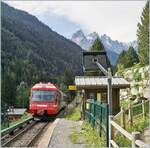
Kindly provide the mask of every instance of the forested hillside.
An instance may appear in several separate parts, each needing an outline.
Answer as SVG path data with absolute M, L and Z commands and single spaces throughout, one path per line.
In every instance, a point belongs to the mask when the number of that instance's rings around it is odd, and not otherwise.
M 40 81 L 46 81 L 57 82 L 57 78 L 64 73 L 66 68 L 70 70 L 74 74 L 79 74 L 82 72 L 81 61 L 81 55 L 82 49 L 76 44 L 53 31 L 47 26 L 41 22 L 35 17 L 23 11 L 18 10 L 11 7 L 4 3 L 2 3 L 1 8 L 1 17 L 2 27 L 1 31 L 2 37 L 2 49 L 1 53 L 2 59 L 2 102 L 6 102 L 6 103 L 14 105 L 17 94 L 17 89 L 22 81 L 26 84 L 27 88 L 28 88 L 33 84 Z

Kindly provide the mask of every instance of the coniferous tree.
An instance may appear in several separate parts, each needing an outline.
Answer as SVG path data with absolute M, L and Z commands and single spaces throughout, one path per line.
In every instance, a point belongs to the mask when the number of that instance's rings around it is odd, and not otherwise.
M 99 37 L 94 41 L 94 42 L 90 49 L 89 50 L 89 51 L 94 52 L 102 51 L 106 51 L 106 50 L 104 46 Z M 86 75 L 97 76 L 104 75 L 100 70 L 96 70 L 91 72 L 86 72 Z M 110 62 L 107 56 L 108 67 L 112 67 Z
M 120 54 L 117 61 L 117 65 L 120 64 L 124 65 L 126 61 L 126 51 L 123 50 Z
M 148 64 L 149 58 L 149 2 L 147 2 L 143 10 L 141 18 L 141 23 L 138 23 L 138 28 L 137 32 L 138 42 L 139 49 L 138 50 L 140 63 L 143 65 L 144 65 Z
M 126 51 L 123 50 L 119 56 L 118 59 L 117 63 L 117 67 L 120 67 L 121 65 L 125 68 L 126 68 L 130 67 L 139 62 L 138 56 L 134 48 L 132 47 L 128 47 L 130 48 Z
M 29 99 L 29 88 L 26 82 L 21 82 L 20 85 L 17 86 L 17 97 L 16 95 L 17 99 L 17 106 L 20 107 L 24 107 L 22 108 L 27 107 L 28 107 L 29 103 L 28 101 Z
M 90 49 L 90 51 L 94 52 L 97 51 L 105 51 L 105 50 L 104 46 L 99 37 L 94 41 L 94 42 Z
M 124 64 L 125 64 L 125 67 L 130 67 L 139 62 L 139 59 L 137 54 L 134 48 L 133 47 L 129 47 L 128 52 L 127 50 L 125 57 L 126 55 L 126 60 Z

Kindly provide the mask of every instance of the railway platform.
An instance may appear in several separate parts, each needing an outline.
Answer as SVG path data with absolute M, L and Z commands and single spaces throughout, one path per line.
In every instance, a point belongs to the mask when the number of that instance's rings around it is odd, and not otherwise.
M 80 126 L 78 126 L 82 124 L 82 122 L 80 121 L 73 121 L 67 120 L 63 118 L 59 118 L 54 121 L 53 125 L 49 125 L 49 128 L 48 128 L 40 141 L 40 144 L 39 142 L 38 147 L 44 147 L 57 148 L 61 148 L 59 147 L 64 148 L 83 148 L 85 147 L 84 144 L 72 144 L 69 138 L 70 135 L 74 129 L 75 127 L 78 130 L 80 130 Z

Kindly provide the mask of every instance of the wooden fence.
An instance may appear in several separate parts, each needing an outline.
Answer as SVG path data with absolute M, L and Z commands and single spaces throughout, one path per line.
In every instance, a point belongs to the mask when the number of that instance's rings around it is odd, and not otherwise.
M 148 116 L 146 109 L 146 103 L 150 102 L 148 101 L 142 100 L 142 102 L 135 105 L 132 105 L 131 102 L 126 110 L 124 107 L 121 107 L 121 111 L 116 115 L 114 116 L 114 120 L 118 118 L 117 117 L 121 116 L 120 117 L 120 121 L 121 127 L 124 127 L 122 128 L 126 129 L 126 124 L 130 123 L 129 124 L 131 128 L 133 124 L 133 121 L 134 119 L 139 117 L 142 116 L 144 120 L 145 118 L 146 120 L 146 116 Z M 136 114 L 135 116 L 134 114 L 134 109 L 138 107 L 141 107 L 141 112 Z
M 124 129 L 113 120 L 114 118 L 113 116 L 109 117 L 111 118 L 110 121 L 111 128 L 110 143 L 113 147 L 118 148 L 119 148 L 118 144 L 114 141 L 114 129 L 118 130 L 119 132 L 132 142 L 132 148 L 136 148 L 138 146 L 144 148 L 148 147 L 148 145 L 139 139 L 140 135 L 140 132 L 134 132 L 130 133 Z
M 114 147 L 119 148 L 119 147 L 115 141 L 114 142 L 114 137 L 119 133 L 120 133 L 126 137 L 126 138 L 130 140 L 132 144 L 132 148 L 134 148 L 138 146 L 141 147 L 149 147 L 144 142 L 140 140 L 140 132 L 134 132 L 130 133 L 124 129 L 126 129 L 126 125 L 128 122 L 131 127 L 133 124 L 133 118 L 136 118 L 140 116 L 144 116 L 143 117 L 145 120 L 147 115 L 146 110 L 146 103 L 149 101 L 142 100 L 142 102 L 138 104 L 134 105 L 133 105 L 130 103 L 128 108 L 126 109 L 125 109 L 122 107 L 120 112 L 117 115 L 113 116 L 110 117 L 110 126 L 111 131 L 110 134 L 111 132 L 110 139 L 110 144 Z M 133 115 L 133 109 L 137 107 L 138 107 L 141 106 L 142 109 L 140 110 L 143 112 L 135 115 Z M 119 115 L 120 117 L 120 125 L 118 124 L 114 121 Z M 128 113 L 128 119 L 126 123 L 126 120 L 126 113 Z M 117 130 L 115 133 L 115 129 Z

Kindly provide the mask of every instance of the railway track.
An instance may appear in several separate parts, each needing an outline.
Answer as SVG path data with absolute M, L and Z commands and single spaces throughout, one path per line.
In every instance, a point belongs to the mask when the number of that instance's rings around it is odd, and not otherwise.
M 9 129 L 5 130 L 2 132 L 1 133 L 2 137 L 1 138 L 1 146 L 4 147 L 33 147 L 37 145 L 37 141 L 41 138 L 39 138 L 44 129 L 46 129 L 45 127 L 50 123 L 52 123 L 56 118 L 60 118 L 63 117 L 64 113 L 65 113 L 65 109 L 63 109 L 54 117 L 47 117 L 39 119 L 33 118 L 27 120 L 20 123 Z
M 49 122 L 33 121 L 31 121 L 33 122 L 24 127 L 21 128 L 23 129 L 18 129 L 17 131 L 13 131 L 13 133 L 10 133 L 6 135 L 1 138 L 1 146 L 4 147 L 32 147 L 43 130 L 48 124 Z

